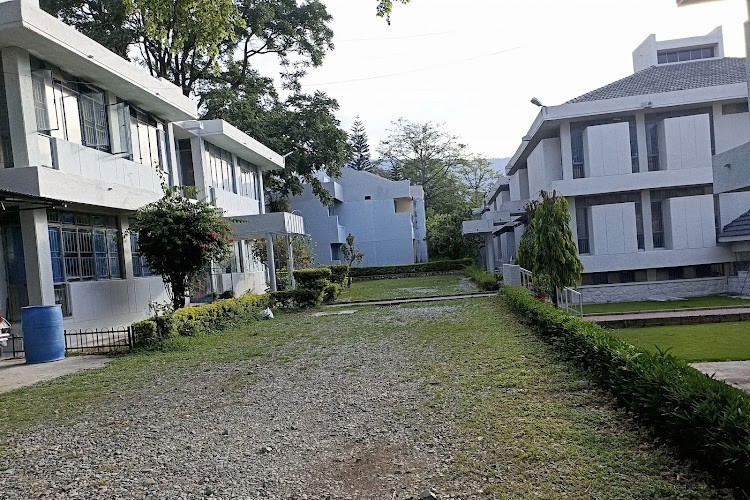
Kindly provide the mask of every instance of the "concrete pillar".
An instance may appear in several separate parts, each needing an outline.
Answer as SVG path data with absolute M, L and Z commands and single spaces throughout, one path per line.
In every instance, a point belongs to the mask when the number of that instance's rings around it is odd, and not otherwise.
M 31 305 L 55 305 L 55 300 L 47 217 L 45 209 L 20 211 L 20 217 L 29 303 Z
M 745 42 L 746 52 L 746 72 L 749 78 L 750 78 L 750 19 L 744 23 Z M 748 89 L 749 103 L 750 101 L 750 79 L 748 81 Z M 748 14 L 750 17 L 750 2 L 748 5 Z
M 296 287 L 296 285 L 293 272 L 294 272 L 294 260 L 292 244 L 291 236 L 288 233 L 286 237 L 287 247 L 287 264 L 289 276 L 289 284 L 292 289 Z
M 486 268 L 489 273 L 494 273 L 494 265 L 495 257 L 493 235 L 489 233 L 485 235 L 485 246 L 486 264 Z
M 269 275 L 269 284 L 271 292 L 277 292 L 277 286 L 275 270 L 275 260 L 274 251 L 273 234 L 269 233 L 266 236 L 267 258 L 267 263 Z
M 42 163 L 41 159 L 34 104 L 29 55 L 27 51 L 14 47 L 7 47 L 2 49 L 2 63 L 6 95 L 14 164 L 15 167 L 38 166 Z
M 503 264 L 503 282 L 505 285 L 516 286 L 521 286 L 521 279 L 520 266 L 508 264 Z

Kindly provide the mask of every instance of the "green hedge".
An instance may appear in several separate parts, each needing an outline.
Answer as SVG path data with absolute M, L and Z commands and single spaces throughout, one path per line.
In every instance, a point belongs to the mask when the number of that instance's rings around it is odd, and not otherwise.
M 190 306 L 144 321 L 133 324 L 134 333 L 139 344 L 150 344 L 159 339 L 164 339 L 179 336 L 193 336 L 213 333 L 234 324 L 244 321 L 260 319 L 259 313 L 270 305 L 269 295 L 245 295 L 237 298 L 222 300 L 209 304 Z
M 745 499 L 743 492 L 750 493 L 750 395 L 701 373 L 667 353 L 639 352 L 636 348 L 612 335 L 594 323 L 573 317 L 549 305 L 538 302 L 523 289 L 503 287 L 500 294 L 508 305 L 545 340 L 555 345 L 556 349 L 588 372 L 592 378 L 615 395 L 622 404 L 640 420 L 676 446 L 678 451 L 712 473 L 719 482 L 734 488 Z
M 329 279 L 331 282 L 337 284 L 342 287 L 345 285 L 346 279 L 348 277 L 347 266 L 345 265 L 331 265 L 329 266 L 324 266 L 331 270 L 331 276 Z
M 499 282 L 495 275 L 489 273 L 483 269 L 473 265 L 467 267 L 464 271 L 469 278 L 475 283 L 480 290 L 491 291 L 495 291 L 499 289 Z
M 351 277 L 359 277 L 389 275 L 429 272 L 438 272 L 462 270 L 473 263 L 473 259 L 461 259 L 459 260 L 446 260 L 412 264 L 398 265 L 363 267 L 351 267 L 350 274 Z
M 324 289 L 300 288 L 273 292 L 270 295 L 274 306 L 280 308 L 289 309 L 300 308 L 305 309 L 319 306 L 323 300 L 324 296 Z

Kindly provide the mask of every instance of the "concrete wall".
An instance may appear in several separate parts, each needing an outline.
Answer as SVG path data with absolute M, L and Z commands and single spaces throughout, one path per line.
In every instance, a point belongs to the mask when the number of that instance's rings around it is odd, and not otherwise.
M 529 192 L 532 196 L 536 196 L 542 189 L 547 190 L 549 185 L 552 181 L 562 179 L 562 165 L 560 143 L 559 138 L 543 139 L 530 155 L 527 161 L 527 168 L 529 187 Z
M 617 123 L 587 127 L 583 133 L 584 153 L 584 166 L 587 177 L 596 177 L 613 176 L 632 173 L 630 146 L 630 131 L 628 122 Z
M 65 328 L 70 329 L 100 328 L 129 325 L 148 316 L 149 312 L 149 302 L 155 302 L 164 303 L 169 301 L 161 277 L 153 277 L 68 283 L 72 316 L 64 320 Z
M 716 247 L 716 234 L 714 224 L 714 207 L 712 194 L 699 196 L 672 198 L 664 201 L 663 205 L 665 228 L 665 240 L 666 248 L 675 250 L 688 249 L 711 248 Z
M 592 255 L 618 255 L 638 252 L 636 232 L 635 203 L 621 203 L 623 204 L 602 205 L 591 207 L 591 214 L 590 247 Z
M 718 195 L 720 208 L 720 222 L 722 228 L 743 214 L 750 210 L 750 192 L 741 192 L 739 193 L 726 193 Z
M 722 104 L 716 104 L 713 108 L 714 136 L 715 136 L 715 149 L 717 154 L 724 152 L 748 142 L 750 138 L 750 118 L 747 113 L 741 113 L 722 115 Z
M 577 288 L 582 294 L 584 303 L 628 302 L 633 301 L 662 300 L 674 298 L 684 298 L 729 293 L 729 280 L 725 277 L 710 278 L 664 281 L 655 281 L 606 285 L 581 286 Z
M 710 135 L 710 123 L 708 114 L 665 119 L 658 125 L 660 161 L 660 168 L 668 170 L 681 170 L 701 168 L 709 168 L 712 164 L 711 142 Z

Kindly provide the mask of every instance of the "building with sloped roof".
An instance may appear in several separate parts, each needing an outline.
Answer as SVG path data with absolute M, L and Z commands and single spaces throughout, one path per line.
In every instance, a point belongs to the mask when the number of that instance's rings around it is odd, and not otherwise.
M 523 205 L 541 191 L 556 191 L 566 197 L 570 205 L 571 225 L 584 269 L 581 291 L 586 302 L 641 300 L 662 297 L 681 297 L 734 291 L 738 282 L 735 251 L 723 240 L 722 232 L 747 230 L 740 218 L 750 206 L 749 192 L 716 193 L 711 159 L 748 142 L 750 127 L 745 59 L 724 57 L 721 27 L 704 36 L 662 41 L 651 35 L 633 52 L 633 74 L 556 106 L 542 107 L 507 167 L 507 178 L 499 182 L 473 220 L 464 222 L 464 234 L 484 234 L 487 266 L 495 270 L 514 259 L 525 225 Z

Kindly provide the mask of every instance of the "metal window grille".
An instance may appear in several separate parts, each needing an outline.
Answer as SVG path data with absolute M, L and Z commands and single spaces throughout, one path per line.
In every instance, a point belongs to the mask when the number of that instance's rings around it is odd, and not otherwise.
M 34 74 L 31 79 L 32 81 L 32 90 L 35 109 L 35 114 L 38 131 L 47 132 L 51 129 L 46 94 L 46 83 L 44 78 Z
M 109 149 L 110 145 L 109 138 L 108 124 L 104 102 L 103 94 L 99 92 L 83 93 L 79 95 L 79 108 L 83 138 L 83 142 L 85 146 L 101 149 Z
M 53 211 L 48 214 L 48 229 L 53 277 L 54 283 L 98 279 L 113 279 L 122 277 L 118 231 L 110 226 L 116 225 L 114 217 L 96 216 L 66 212 L 57 213 Z
M 643 223 L 643 219 L 642 206 L 640 202 L 636 202 L 635 205 L 636 229 L 637 244 L 637 248 L 642 250 L 645 249 L 645 243 Z
M 579 254 L 586 254 L 590 253 L 589 240 L 589 225 L 588 208 L 584 207 L 576 207 L 576 225 Z
M 61 305 L 62 312 L 63 316 L 68 317 L 72 315 L 72 310 L 70 302 L 69 293 L 69 289 L 67 284 L 61 283 L 63 284 L 55 284 L 54 287 L 55 304 Z

